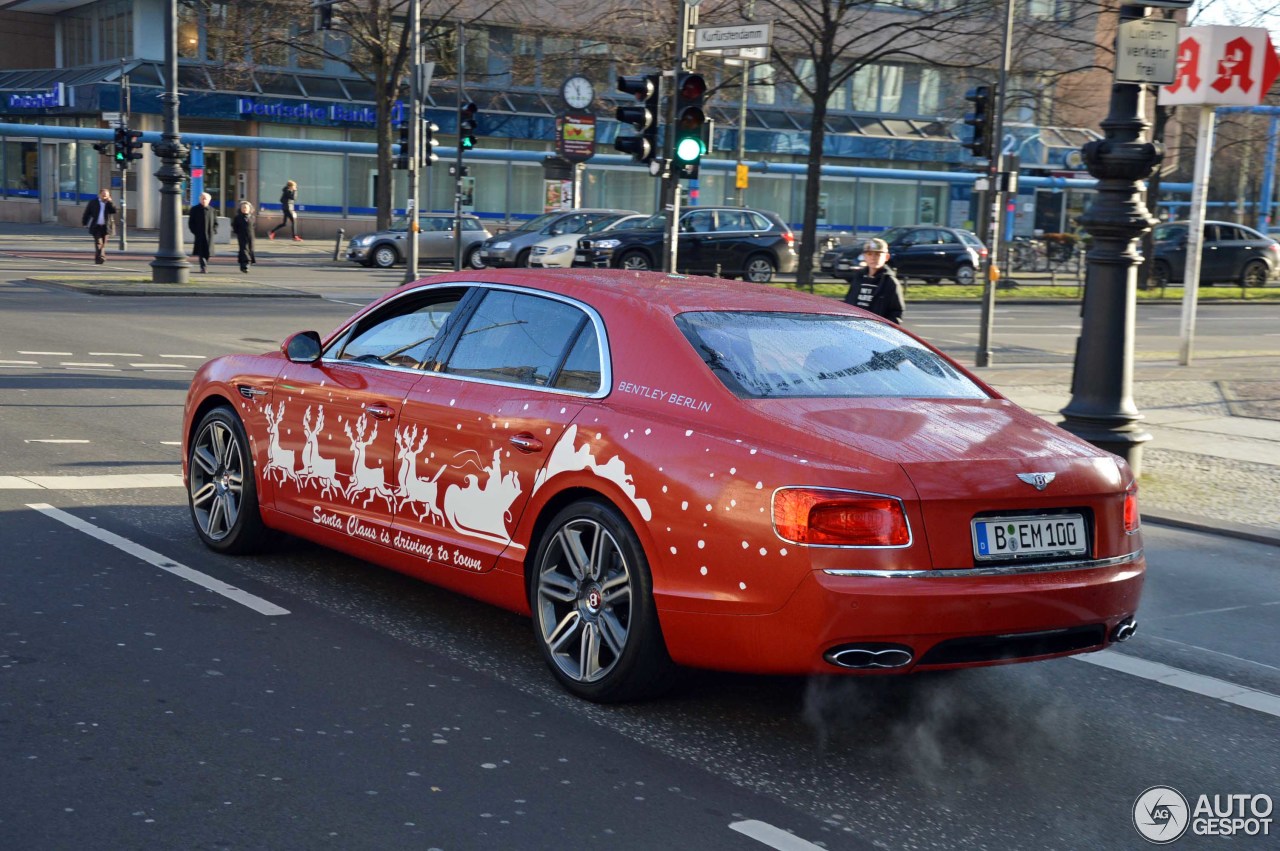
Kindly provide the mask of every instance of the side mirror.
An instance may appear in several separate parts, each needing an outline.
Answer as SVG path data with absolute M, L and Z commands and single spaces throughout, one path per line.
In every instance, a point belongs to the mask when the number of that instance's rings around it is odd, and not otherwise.
M 316 331 L 302 331 L 288 337 L 282 345 L 281 350 L 291 362 L 298 363 L 313 364 L 319 361 L 321 356 L 321 339 Z

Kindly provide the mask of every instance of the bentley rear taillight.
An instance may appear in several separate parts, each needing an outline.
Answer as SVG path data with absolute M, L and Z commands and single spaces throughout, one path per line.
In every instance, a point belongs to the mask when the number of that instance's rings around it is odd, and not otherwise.
M 1123 512 L 1125 532 L 1130 535 L 1138 530 L 1140 526 L 1140 516 L 1138 504 L 1138 487 L 1136 481 L 1129 485 L 1125 494 Z
M 836 546 L 893 547 L 910 544 L 910 533 L 901 500 L 888 496 L 819 488 L 782 488 L 773 495 L 773 519 L 776 533 L 783 539 L 798 544 Z

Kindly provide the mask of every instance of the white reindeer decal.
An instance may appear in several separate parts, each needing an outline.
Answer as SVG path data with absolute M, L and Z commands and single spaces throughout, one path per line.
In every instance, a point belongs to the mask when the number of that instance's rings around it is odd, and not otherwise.
M 461 533 L 504 544 L 511 541 L 506 525 L 511 521 L 510 507 L 521 492 L 517 474 L 513 471 L 503 475 L 501 468 L 501 450 L 496 450 L 491 467 L 485 468 L 488 477 L 484 487 L 479 487 L 479 477 L 472 473 L 465 476 L 466 483 L 464 488 L 452 483 L 446 490 L 443 502 L 443 510 L 450 524 Z
M 277 411 L 268 404 L 265 411 L 268 425 L 269 443 L 269 459 L 264 471 L 264 477 L 270 480 L 273 471 L 279 471 L 281 485 L 287 479 L 297 480 L 297 475 L 294 470 L 295 450 L 286 450 L 281 447 L 279 431 L 285 408 L 285 402 L 280 402 Z
M 431 479 L 418 478 L 416 470 L 418 455 L 424 450 L 428 437 L 428 430 L 424 427 L 422 431 L 421 439 L 416 448 L 412 445 L 418 436 L 418 426 L 414 425 L 411 429 L 398 429 L 396 433 L 397 459 L 400 463 L 397 476 L 398 485 L 395 494 L 402 499 L 397 510 L 402 510 L 407 503 L 420 503 L 425 506 L 422 512 L 415 511 L 420 521 L 430 516 L 434 522 L 438 518 L 442 522 L 445 518 L 437 504 L 438 480 L 448 466 L 443 463 Z
M 337 458 L 326 458 L 322 456 L 319 444 L 319 434 L 323 428 L 325 417 L 323 404 L 318 408 L 318 415 L 314 430 L 311 426 L 312 407 L 308 406 L 303 419 L 303 427 L 307 440 L 301 451 L 302 466 L 298 473 L 299 485 L 315 482 L 321 487 L 321 497 L 326 498 L 333 492 L 343 492 L 336 475 Z
M 357 493 L 368 492 L 368 496 L 361 507 L 367 507 L 375 496 L 380 496 L 387 500 L 388 508 L 391 509 L 394 493 L 385 485 L 385 478 L 381 467 L 365 467 L 367 447 L 376 440 L 377 430 L 376 422 L 368 440 L 363 440 L 367 423 L 367 415 L 362 413 L 356 424 L 356 434 L 352 434 L 350 423 L 344 423 L 344 429 L 351 443 L 351 448 L 353 452 L 351 482 L 342 495 L 350 501 Z

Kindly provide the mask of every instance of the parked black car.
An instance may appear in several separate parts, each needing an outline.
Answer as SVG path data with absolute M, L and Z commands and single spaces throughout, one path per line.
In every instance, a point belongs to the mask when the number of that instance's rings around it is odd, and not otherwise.
M 776 213 L 733 207 L 695 207 L 683 211 L 679 224 L 678 266 L 680 272 L 739 277 L 758 283 L 767 283 L 778 273 L 795 273 L 798 260 L 793 232 Z M 655 214 L 635 227 L 586 237 L 579 240 L 573 267 L 606 267 L 642 270 L 662 268 L 664 214 Z
M 920 278 L 933 285 L 946 277 L 962 285 L 972 284 L 975 279 L 975 271 L 987 255 L 987 249 L 976 235 L 969 231 L 955 228 L 935 226 L 894 227 L 878 236 L 888 244 L 890 253 L 888 264 L 902 278 Z M 860 240 L 824 254 L 819 267 L 824 272 L 846 280 L 851 278 L 853 269 L 861 263 L 861 252 L 865 240 Z
M 1280 266 L 1280 243 L 1248 227 L 1228 222 L 1208 221 L 1204 223 L 1200 277 L 1202 283 L 1227 282 L 1250 286 L 1263 286 L 1276 277 Z M 1190 222 L 1179 221 L 1158 225 L 1153 233 L 1154 253 L 1150 284 L 1157 286 L 1183 282 Z

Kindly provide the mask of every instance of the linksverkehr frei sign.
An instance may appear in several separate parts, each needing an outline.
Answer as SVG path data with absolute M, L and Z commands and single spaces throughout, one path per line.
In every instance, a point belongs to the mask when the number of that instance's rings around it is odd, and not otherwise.
M 1161 88 L 1158 101 L 1162 105 L 1179 105 L 1186 104 L 1216 106 L 1224 105 L 1243 106 L 1259 105 L 1280 73 L 1280 62 L 1266 29 L 1218 26 L 1182 28 L 1179 32 L 1176 76 L 1172 83 Z

